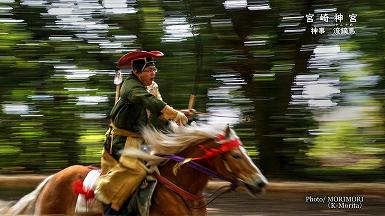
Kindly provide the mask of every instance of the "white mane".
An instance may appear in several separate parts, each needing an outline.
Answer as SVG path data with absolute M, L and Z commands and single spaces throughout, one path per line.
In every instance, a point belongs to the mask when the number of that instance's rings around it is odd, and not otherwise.
M 175 122 L 171 122 L 171 124 L 169 133 L 164 133 L 149 126 L 142 128 L 141 133 L 145 142 L 151 149 L 151 154 L 146 153 L 141 150 L 134 148 L 125 149 L 122 153 L 122 155 L 139 158 L 147 162 L 148 172 L 152 172 L 154 167 L 153 165 L 157 165 L 166 159 L 153 155 L 159 153 L 176 154 L 193 145 L 201 143 L 206 140 L 215 138 L 218 133 L 223 134 L 224 132 L 225 126 L 220 127 L 211 125 L 203 124 L 200 125 L 194 124 L 183 127 L 178 127 Z M 230 137 L 237 137 L 233 131 L 234 130 L 230 130 Z
M 153 153 L 164 153 L 173 154 L 178 153 L 194 144 L 198 144 L 208 139 L 214 138 L 219 133 L 223 133 L 225 127 L 218 127 L 211 125 L 203 124 L 205 125 L 198 125 L 196 124 L 183 127 L 178 127 L 175 123 L 171 122 L 171 129 L 170 133 L 163 133 L 151 127 L 147 127 L 143 128 L 141 132 L 146 144 L 149 145 Z

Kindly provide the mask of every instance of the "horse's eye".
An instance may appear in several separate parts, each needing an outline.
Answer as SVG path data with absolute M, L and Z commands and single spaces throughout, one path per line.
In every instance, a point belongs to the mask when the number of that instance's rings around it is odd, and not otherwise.
M 239 154 L 233 153 L 232 156 L 234 159 L 241 159 L 241 155 Z

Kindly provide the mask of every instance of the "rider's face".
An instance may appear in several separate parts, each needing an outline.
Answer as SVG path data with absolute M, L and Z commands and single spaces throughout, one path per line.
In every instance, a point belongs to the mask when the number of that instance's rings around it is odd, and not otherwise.
M 151 85 L 156 75 L 157 71 L 156 67 L 154 66 L 147 66 L 143 71 L 139 73 L 135 73 L 136 75 L 142 83 L 146 86 L 147 86 Z

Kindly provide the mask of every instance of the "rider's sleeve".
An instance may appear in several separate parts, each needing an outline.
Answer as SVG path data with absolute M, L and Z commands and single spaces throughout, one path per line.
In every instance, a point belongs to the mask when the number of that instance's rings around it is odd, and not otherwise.
M 128 99 L 134 103 L 139 103 L 143 104 L 145 108 L 149 110 L 153 113 L 160 115 L 160 112 L 167 104 L 153 95 L 151 94 L 145 89 L 141 86 L 138 85 L 133 87 L 128 95 Z

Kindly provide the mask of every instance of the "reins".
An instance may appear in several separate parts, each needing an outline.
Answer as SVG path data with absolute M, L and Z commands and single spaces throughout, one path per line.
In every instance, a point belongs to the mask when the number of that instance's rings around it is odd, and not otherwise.
M 183 189 L 176 185 L 166 178 L 156 173 L 152 175 L 155 177 L 155 178 L 169 189 L 173 191 L 182 197 L 192 201 L 201 201 L 205 198 L 209 198 L 213 197 L 212 199 L 202 205 L 195 207 L 188 205 L 184 199 L 182 199 L 187 207 L 194 209 L 200 209 L 206 207 L 216 199 L 222 195 L 230 191 L 235 190 L 236 186 L 232 184 L 231 186 L 226 185 L 219 188 L 211 194 L 208 196 L 196 195 L 189 192 Z M 228 188 L 227 187 L 229 188 L 216 195 L 214 195 L 224 188 Z
M 166 178 L 156 173 L 152 174 L 155 178 L 169 189 L 175 192 L 183 197 L 193 201 L 199 201 L 203 200 L 204 196 L 200 195 L 196 195 L 189 192 L 183 189 L 176 185 Z
M 209 196 L 206 198 L 210 198 L 213 197 L 212 199 L 200 206 L 196 207 L 188 206 L 191 208 L 196 209 L 200 209 L 206 207 L 216 199 L 226 193 L 235 189 L 232 185 L 228 186 L 229 185 L 224 185 L 226 186 L 223 186 L 219 188 L 215 191 Z M 214 196 L 216 193 L 224 188 L 228 188 L 227 187 L 229 188 L 225 190 L 218 194 L 219 195 Z

